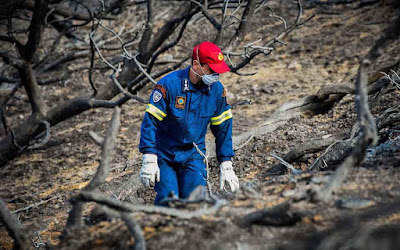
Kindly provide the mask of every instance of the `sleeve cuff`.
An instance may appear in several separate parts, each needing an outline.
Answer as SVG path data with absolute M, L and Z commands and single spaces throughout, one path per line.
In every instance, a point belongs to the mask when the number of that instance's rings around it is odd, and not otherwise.
M 224 156 L 222 157 L 217 157 L 218 162 L 221 163 L 225 161 L 231 161 L 231 158 L 233 158 L 228 156 Z
M 153 148 L 148 148 L 140 150 L 141 153 L 144 154 L 153 154 L 157 155 L 157 150 Z

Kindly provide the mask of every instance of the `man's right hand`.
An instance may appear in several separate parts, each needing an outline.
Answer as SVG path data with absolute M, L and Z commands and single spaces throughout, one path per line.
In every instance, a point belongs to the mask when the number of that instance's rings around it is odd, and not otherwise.
M 141 181 L 145 188 L 155 187 L 155 181 L 159 182 L 160 180 L 160 170 L 158 166 L 157 159 L 157 155 L 153 154 L 144 154 L 143 157 L 142 166 L 140 172 L 140 177 Z

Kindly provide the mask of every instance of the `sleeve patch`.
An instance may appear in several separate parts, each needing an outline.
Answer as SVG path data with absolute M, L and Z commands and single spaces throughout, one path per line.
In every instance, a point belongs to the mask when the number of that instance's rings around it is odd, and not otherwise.
M 160 90 L 164 99 L 166 98 L 166 94 L 167 92 L 165 87 L 161 85 L 157 84 L 154 88 L 154 90 L 158 90 L 156 89 Z
M 232 113 L 230 108 L 229 110 L 227 110 L 220 115 L 216 117 L 212 117 L 211 120 L 211 124 L 214 125 L 219 125 L 223 123 L 225 121 L 232 118 Z
M 154 90 L 152 100 L 153 98 L 153 102 L 156 103 L 161 100 L 162 96 L 162 95 L 161 91 L 157 89 L 158 90 Z
M 160 121 L 162 121 L 167 115 L 165 113 L 155 106 L 149 103 L 146 108 L 146 112 L 150 113 L 151 114 Z

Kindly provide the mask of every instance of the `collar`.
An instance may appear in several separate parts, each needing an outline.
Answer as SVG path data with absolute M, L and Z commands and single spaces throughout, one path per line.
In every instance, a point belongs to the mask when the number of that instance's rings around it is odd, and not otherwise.
M 211 87 L 213 86 L 205 86 L 205 85 L 199 88 L 194 85 L 190 80 L 189 76 L 190 66 L 183 70 L 182 84 L 182 92 L 186 92 L 191 91 L 191 92 L 200 91 L 207 94 L 211 91 Z

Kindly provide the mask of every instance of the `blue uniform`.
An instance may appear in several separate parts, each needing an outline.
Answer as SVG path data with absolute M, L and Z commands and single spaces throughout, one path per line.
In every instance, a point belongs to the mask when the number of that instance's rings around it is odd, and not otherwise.
M 185 198 L 199 185 L 206 185 L 206 167 L 202 157 L 193 145 L 193 141 L 205 155 L 205 137 L 208 125 L 211 121 L 210 128 L 215 137 L 217 158 L 219 162 L 231 160 L 234 155 L 232 145 L 232 115 L 230 107 L 227 102 L 223 85 L 218 81 L 209 87 L 203 84 L 199 86 L 194 85 L 189 79 L 189 73 L 190 67 L 170 73 L 160 80 L 151 94 L 141 128 L 141 135 L 139 149 L 141 153 L 156 154 L 158 158 L 158 163 L 160 170 L 160 182 L 156 182 L 155 189 L 157 193 L 155 204 L 157 204 L 172 191 L 181 198 Z

